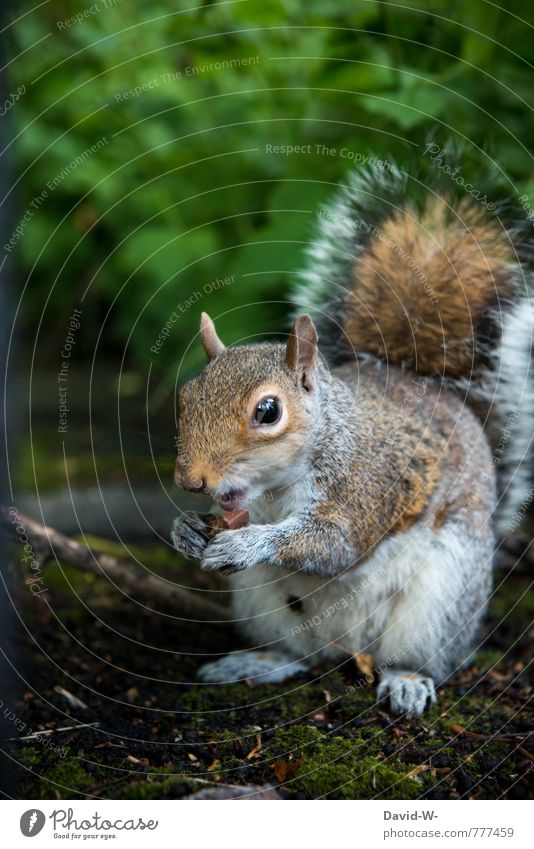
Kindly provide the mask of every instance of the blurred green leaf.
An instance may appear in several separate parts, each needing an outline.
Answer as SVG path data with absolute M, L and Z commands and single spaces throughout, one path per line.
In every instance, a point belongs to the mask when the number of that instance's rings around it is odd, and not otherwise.
M 185 371 L 199 362 L 198 346 L 190 346 L 203 305 L 221 315 L 221 329 L 231 342 L 249 333 L 276 332 L 285 326 L 287 288 L 293 274 L 301 268 L 316 209 L 353 165 L 346 152 L 403 160 L 407 150 L 418 149 L 435 129 L 468 140 L 475 149 L 490 145 L 493 157 L 509 174 L 519 194 L 534 183 L 531 157 L 534 44 L 525 34 L 525 3 L 510 0 L 506 8 L 474 0 L 462 2 L 406 0 L 401 6 L 364 0 L 278 0 L 217 3 L 125 0 L 110 7 L 102 5 L 68 27 L 63 22 L 92 7 L 73 0 L 50 0 L 23 16 L 11 31 L 11 88 L 26 87 L 10 114 L 18 134 L 12 157 L 20 175 L 16 223 L 54 177 L 58 181 L 18 241 L 13 254 L 21 285 L 35 262 L 24 308 L 29 328 L 41 318 L 43 304 L 62 265 L 69 258 L 43 316 L 55 354 L 54 330 L 63 330 L 67 309 L 93 276 L 91 321 L 98 321 L 114 303 L 105 340 L 115 354 L 128 341 L 128 356 L 138 368 L 149 367 L 153 342 L 173 310 L 211 280 L 234 275 L 234 283 L 206 294 L 186 311 L 156 360 L 171 372 L 187 349 Z M 267 145 L 310 146 L 310 153 L 267 153 Z M 83 154 L 104 137 L 107 143 L 89 156 Z

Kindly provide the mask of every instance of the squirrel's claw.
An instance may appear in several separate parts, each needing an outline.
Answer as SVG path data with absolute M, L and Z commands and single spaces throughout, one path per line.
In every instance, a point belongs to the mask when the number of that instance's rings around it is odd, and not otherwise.
M 247 543 L 249 532 L 248 527 L 241 530 L 226 531 L 221 532 L 209 543 L 202 556 L 201 568 L 206 571 L 218 571 L 222 574 L 227 575 L 243 570 L 254 564 L 251 554 L 250 547 Z
M 185 512 L 174 521 L 171 533 L 172 542 L 175 548 L 181 553 L 188 557 L 197 559 L 201 558 L 208 544 L 207 531 L 207 527 L 202 517 L 192 512 Z

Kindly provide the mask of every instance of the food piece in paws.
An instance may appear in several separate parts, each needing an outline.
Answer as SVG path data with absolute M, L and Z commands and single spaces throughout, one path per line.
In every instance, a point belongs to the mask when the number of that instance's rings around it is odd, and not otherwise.
M 241 528 L 249 523 L 249 511 L 244 508 L 239 508 L 225 513 L 219 516 L 210 515 L 204 518 L 208 529 L 207 534 L 210 539 L 223 530 L 235 530 Z

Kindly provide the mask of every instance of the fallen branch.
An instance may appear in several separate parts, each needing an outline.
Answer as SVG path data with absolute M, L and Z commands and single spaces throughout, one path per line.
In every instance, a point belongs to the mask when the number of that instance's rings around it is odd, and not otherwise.
M 169 581 L 137 568 L 129 562 L 88 547 L 66 536 L 54 529 L 40 524 L 23 514 L 10 512 L 4 507 L 0 507 L 0 516 L 6 529 L 14 539 L 28 541 L 32 548 L 35 559 L 41 565 L 50 560 L 67 564 L 81 570 L 109 580 L 118 589 L 133 596 L 156 601 L 181 613 L 183 621 L 196 622 L 227 622 L 230 618 L 229 612 L 219 605 L 206 599 L 200 598 L 192 592 L 177 586 Z

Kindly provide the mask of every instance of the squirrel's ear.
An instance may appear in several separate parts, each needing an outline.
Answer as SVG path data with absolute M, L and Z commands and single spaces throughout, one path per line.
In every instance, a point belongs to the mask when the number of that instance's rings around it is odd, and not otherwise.
M 201 315 L 200 328 L 200 341 L 209 360 L 213 359 L 226 350 L 225 346 L 219 338 L 216 331 L 214 323 L 207 313 L 203 312 Z
M 285 363 L 291 370 L 303 372 L 303 384 L 305 388 L 311 389 L 310 372 L 317 360 L 317 343 L 318 339 L 315 326 L 309 315 L 305 314 L 298 317 L 295 321 L 286 346 Z

